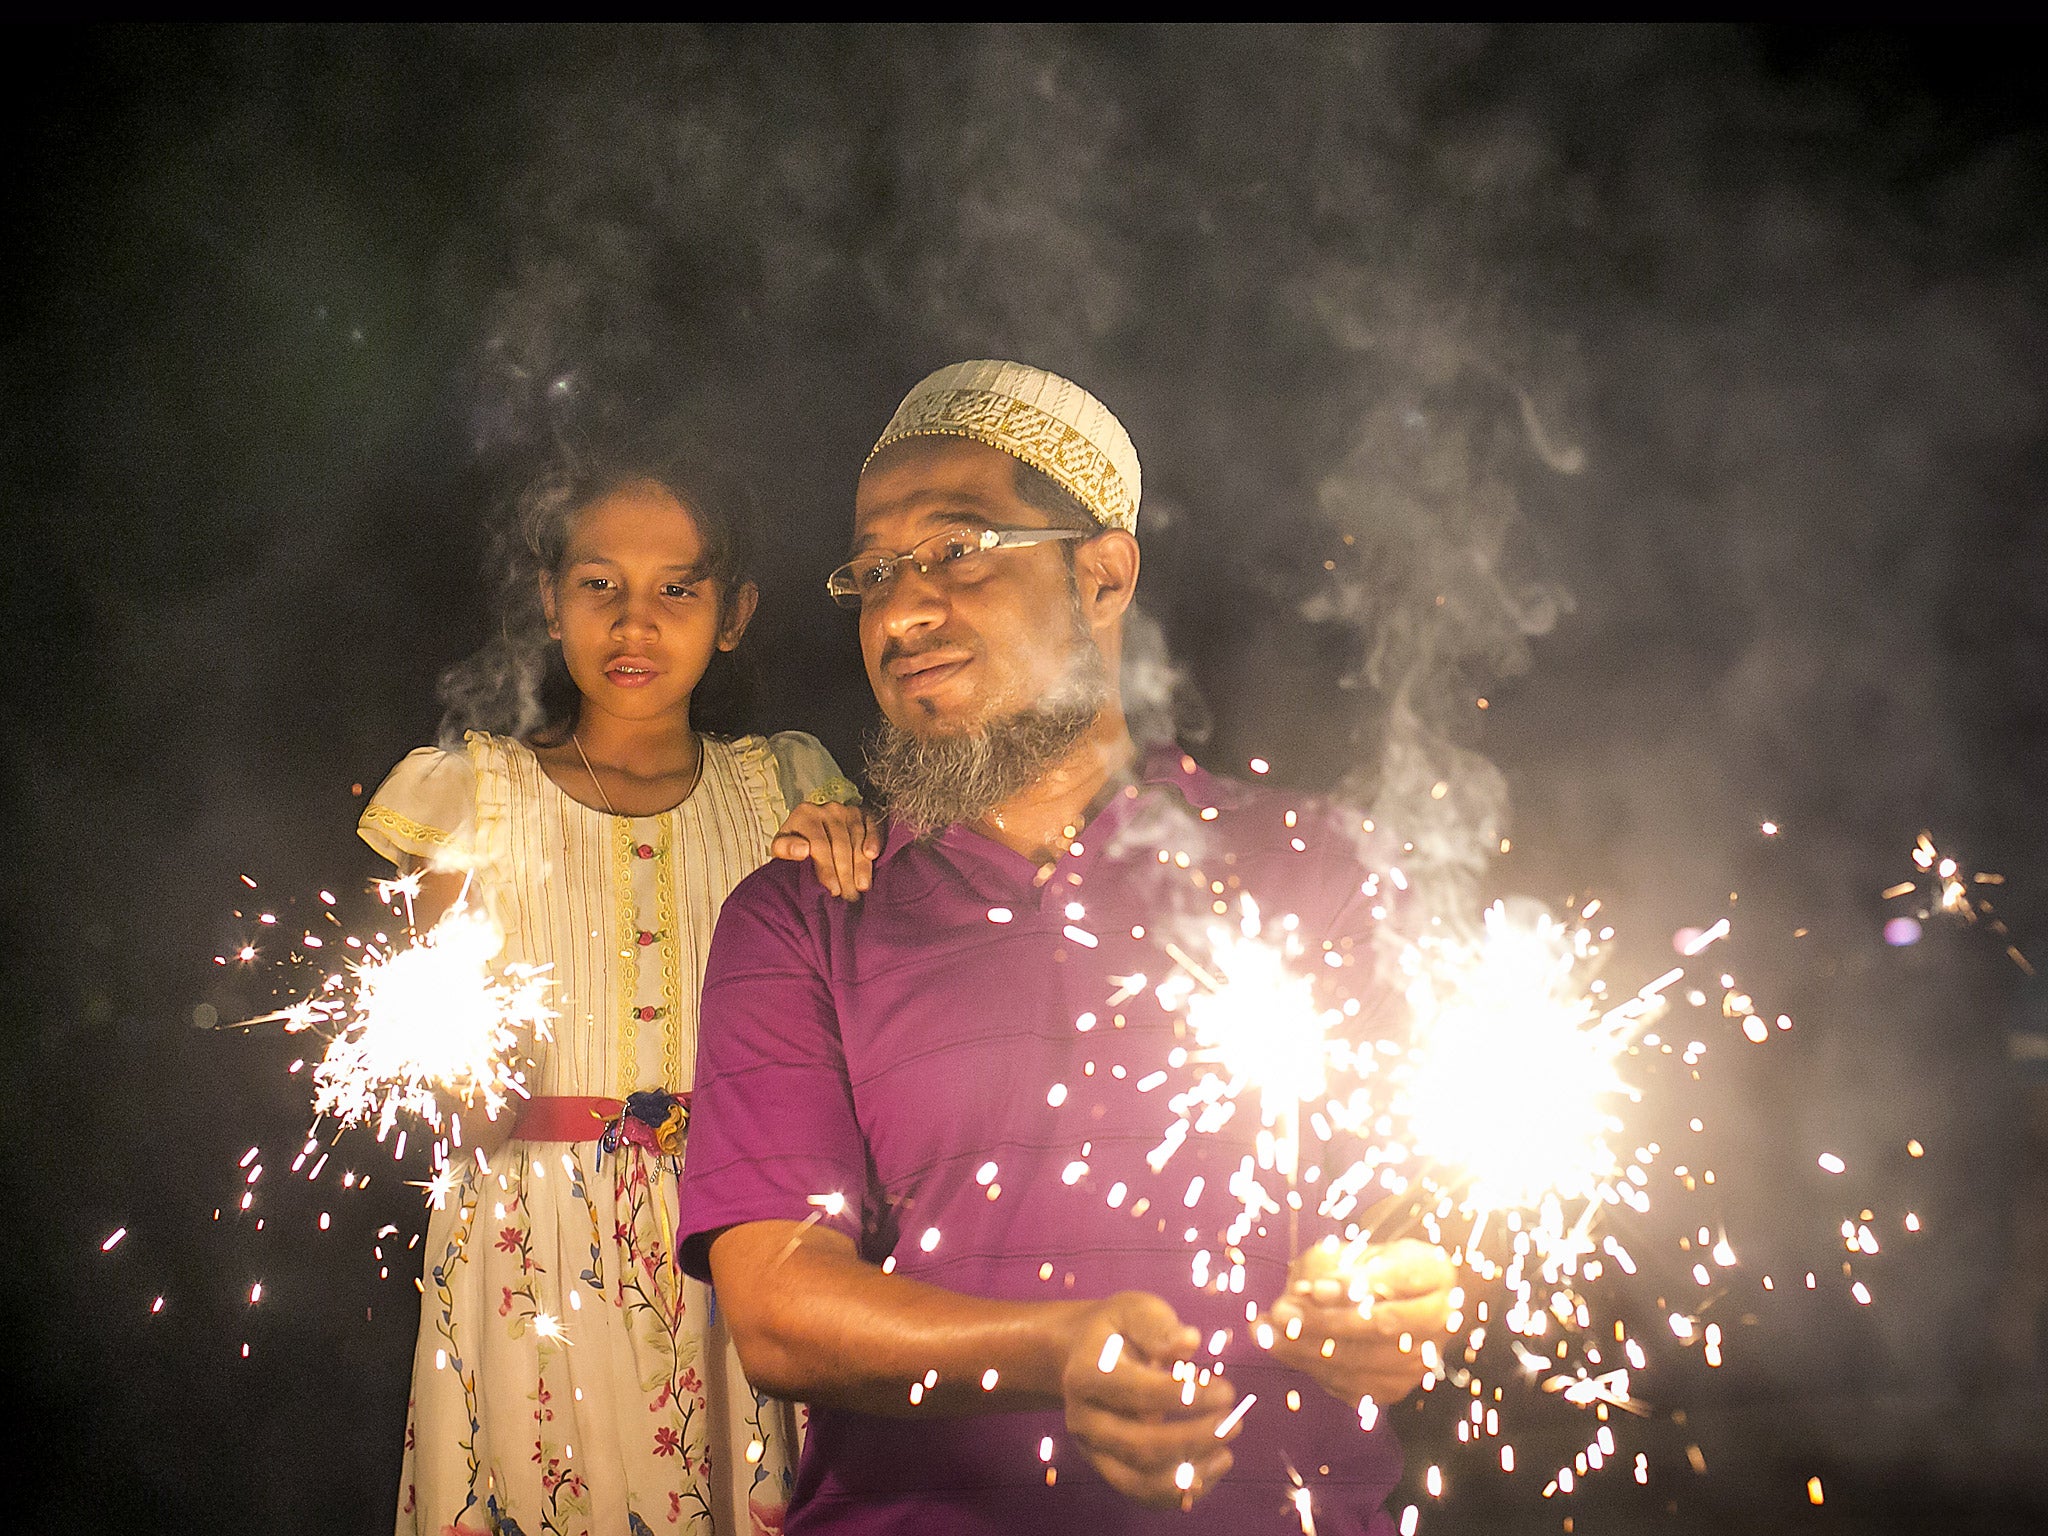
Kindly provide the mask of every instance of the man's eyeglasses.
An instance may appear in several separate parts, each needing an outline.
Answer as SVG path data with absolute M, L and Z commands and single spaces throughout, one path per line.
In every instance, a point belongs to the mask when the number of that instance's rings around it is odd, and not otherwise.
M 834 570 L 827 579 L 828 593 L 841 607 L 858 610 L 885 592 L 903 564 L 913 564 L 922 575 L 949 581 L 972 581 L 981 573 L 986 553 L 1001 549 L 1028 547 L 1048 542 L 1093 537 L 1088 531 L 1057 528 L 991 528 L 950 530 L 925 539 L 904 554 L 864 554 Z

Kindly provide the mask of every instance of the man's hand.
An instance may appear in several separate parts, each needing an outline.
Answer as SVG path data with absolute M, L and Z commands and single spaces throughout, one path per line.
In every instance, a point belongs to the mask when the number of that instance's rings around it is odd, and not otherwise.
M 760 1221 L 726 1228 L 713 1239 L 709 1255 L 714 1284 L 747 1375 L 757 1388 L 777 1396 L 897 1417 L 952 1417 L 1063 1406 L 1068 1432 L 1105 1481 L 1124 1497 L 1158 1508 L 1190 1507 L 1230 1469 L 1235 1422 L 1222 1438 L 1216 1433 L 1237 1402 L 1235 1390 L 1219 1378 L 1203 1383 L 1193 1362 L 1201 1340 L 1159 1296 L 1127 1291 L 1101 1301 L 993 1301 L 957 1293 L 885 1272 L 859 1258 L 852 1238 L 836 1229 L 791 1221 Z
M 819 881 L 832 895 L 855 902 L 870 885 L 872 864 L 881 851 L 880 823 L 861 805 L 815 804 L 806 802 L 793 807 L 770 845 L 773 857 L 793 861 L 811 858 Z
M 1365 1397 L 1389 1407 L 1413 1392 L 1426 1368 L 1423 1344 L 1439 1341 L 1446 1328 L 1455 1273 L 1447 1254 L 1419 1241 L 1405 1240 L 1366 1249 L 1360 1258 L 1345 1265 L 1342 1249 L 1320 1244 L 1299 1256 L 1290 1269 L 1288 1288 L 1262 1321 L 1273 1329 L 1272 1354 L 1277 1361 L 1310 1376 L 1326 1393 L 1356 1408 Z
M 1067 1430 L 1110 1486 L 1134 1501 L 1156 1508 L 1188 1508 L 1214 1485 L 1233 1464 L 1227 1441 L 1239 1432 L 1236 1424 L 1221 1441 L 1216 1431 L 1236 1401 L 1235 1390 L 1217 1377 L 1199 1386 L 1189 1363 L 1201 1341 L 1197 1330 L 1182 1325 L 1168 1302 L 1147 1293 L 1124 1291 L 1084 1312 L 1068 1353 L 1062 1379 Z

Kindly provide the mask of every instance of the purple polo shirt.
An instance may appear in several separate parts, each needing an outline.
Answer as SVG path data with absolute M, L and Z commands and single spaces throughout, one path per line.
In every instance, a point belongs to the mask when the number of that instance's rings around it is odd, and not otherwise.
M 1216 779 L 1172 749 L 1150 757 L 1142 782 L 1118 792 L 1051 872 L 960 825 L 926 845 L 891 827 L 866 897 L 851 905 L 828 896 L 805 864 L 771 862 L 726 900 L 709 956 L 680 1216 L 685 1267 L 706 1279 L 710 1239 L 732 1224 L 816 1216 L 811 1195 L 844 1194 L 840 1227 L 868 1261 L 957 1292 L 997 1299 L 1088 1299 L 1131 1288 L 1157 1292 L 1209 1339 L 1227 1331 L 1221 1359 L 1239 1394 L 1256 1393 L 1228 1476 L 1189 1513 L 1146 1511 L 1113 1492 L 1066 1436 L 1058 1411 L 892 1418 L 814 1406 L 787 1521 L 789 1535 L 1151 1532 L 1298 1535 L 1289 1469 L 1309 1486 L 1322 1536 L 1392 1530 L 1380 1507 L 1399 1474 L 1400 1450 L 1384 1420 L 1367 1434 L 1353 1411 L 1255 1348 L 1245 1311 L 1280 1294 L 1288 1261 L 1286 1220 L 1274 1217 L 1242 1243 L 1241 1291 L 1220 1236 L 1241 1206 L 1226 1187 L 1253 1145 L 1260 1117 L 1249 1097 L 1222 1132 L 1192 1135 L 1157 1175 L 1145 1162 L 1174 1117 L 1166 1103 L 1199 1069 L 1168 1067 L 1180 1016 L 1162 1011 L 1152 991 L 1174 971 L 1163 938 L 1199 956 L 1208 925 L 1236 921 L 1241 887 L 1273 922 L 1288 913 L 1337 984 L 1369 985 L 1373 898 L 1356 843 L 1334 816 L 1291 796 Z M 1305 1188 L 1302 1243 L 1326 1231 Z M 1040 1447 L 1050 1436 L 1057 1479 L 1049 1486 Z M 1196 1255 L 1207 1250 L 1206 1286 L 1198 1285 Z M 1214 915 L 1218 881 L 1230 915 Z

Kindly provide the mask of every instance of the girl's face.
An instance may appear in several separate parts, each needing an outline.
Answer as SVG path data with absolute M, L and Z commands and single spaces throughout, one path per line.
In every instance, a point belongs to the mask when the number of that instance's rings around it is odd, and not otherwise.
M 732 650 L 753 613 L 758 594 L 751 583 L 740 587 L 725 604 L 707 572 L 704 544 L 693 516 L 668 490 L 646 481 L 616 490 L 575 514 L 560 571 L 542 580 L 542 597 L 551 635 L 562 643 L 565 662 L 586 706 L 626 722 L 670 721 L 687 726 L 689 697 L 704 673 L 714 650 Z

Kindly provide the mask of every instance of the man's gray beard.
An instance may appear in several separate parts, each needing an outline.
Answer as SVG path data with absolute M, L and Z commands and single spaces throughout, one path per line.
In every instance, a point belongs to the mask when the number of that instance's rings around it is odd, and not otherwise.
M 951 824 L 978 822 L 1066 758 L 1098 719 L 1111 694 L 1100 652 L 1084 638 L 1056 702 L 986 721 L 971 731 L 921 737 L 884 720 L 867 743 L 868 775 L 893 820 L 906 826 L 920 841 L 929 841 Z

